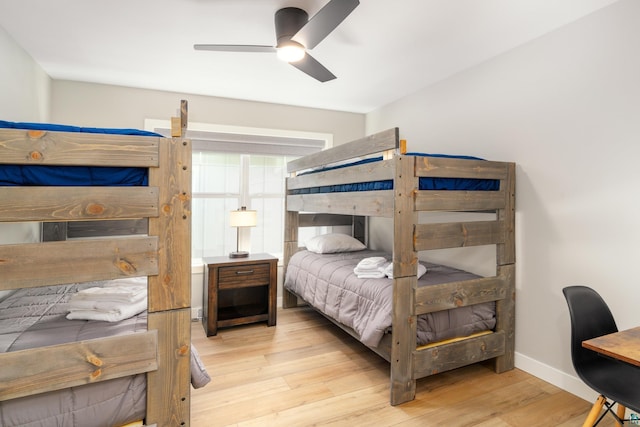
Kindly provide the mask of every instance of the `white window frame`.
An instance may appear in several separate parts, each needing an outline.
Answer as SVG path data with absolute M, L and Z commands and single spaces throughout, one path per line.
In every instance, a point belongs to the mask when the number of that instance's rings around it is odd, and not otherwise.
M 250 127 L 205 123 L 189 122 L 187 131 L 199 131 L 237 136 L 236 140 L 242 140 L 242 136 L 246 137 L 245 142 L 249 142 L 258 141 L 260 137 L 291 139 L 300 139 L 319 140 L 324 141 L 324 149 L 333 147 L 333 134 L 325 133 L 302 131 L 281 129 Z M 172 128 L 170 120 L 145 119 L 144 124 L 144 129 L 150 131 L 164 134 L 163 131 L 168 131 Z

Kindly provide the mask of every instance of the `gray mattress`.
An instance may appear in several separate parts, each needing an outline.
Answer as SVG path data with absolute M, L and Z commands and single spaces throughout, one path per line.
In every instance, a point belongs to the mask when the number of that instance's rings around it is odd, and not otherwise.
M 331 318 L 355 331 L 363 343 L 371 347 L 377 347 L 384 334 L 390 330 L 392 315 L 392 280 L 387 278 L 375 279 L 359 279 L 352 271 L 359 261 L 367 257 L 382 256 L 391 261 L 391 255 L 377 251 L 365 250 L 354 252 L 331 254 L 318 254 L 307 251 L 300 251 L 293 255 L 288 265 L 284 283 L 284 287 L 300 297 L 312 306 Z M 493 329 L 495 325 L 495 303 L 491 302 L 431 313 L 419 316 L 417 327 L 417 341 L 419 345 L 450 338 L 466 336 L 476 332 Z M 458 269 L 431 263 L 423 263 L 427 268 L 427 272 L 418 282 L 419 287 L 455 281 L 472 279 L 479 276 Z
M 84 288 L 99 285 L 99 282 L 26 289 L 20 289 L 0 299 L 0 352 L 14 351 L 95 338 L 140 332 L 147 330 L 147 312 L 118 322 L 109 322 L 66 319 L 68 301 L 72 294 Z M 120 425 L 144 418 L 146 411 L 146 374 L 131 376 L 0 402 L 0 426 L 97 426 Z M 205 385 L 209 377 L 204 370 L 193 372 L 203 367 L 198 358 L 196 352 L 192 350 L 192 383 L 195 387 Z

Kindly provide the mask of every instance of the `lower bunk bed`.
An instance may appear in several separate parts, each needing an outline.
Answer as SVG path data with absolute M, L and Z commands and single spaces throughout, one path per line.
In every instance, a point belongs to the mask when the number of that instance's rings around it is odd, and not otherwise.
M 514 364 L 515 322 L 515 167 L 514 163 L 486 161 L 476 158 L 406 153 L 397 128 L 361 139 L 295 160 L 288 165 L 285 228 L 285 270 L 283 307 L 295 307 L 301 302 L 307 303 L 390 362 L 390 404 L 397 405 L 414 399 L 417 379 L 492 358 L 496 372 L 511 370 Z M 356 236 L 366 237 L 361 225 L 366 217 L 390 218 L 393 235 L 388 252 L 372 252 L 354 243 L 319 249 L 316 241 L 304 248 L 298 240 L 298 229 L 305 226 L 351 226 Z M 495 276 L 482 277 L 453 268 L 424 262 L 429 250 L 467 247 L 491 245 L 496 248 Z M 388 261 L 386 278 L 357 278 L 359 262 L 378 258 Z M 449 212 L 456 212 L 450 221 L 429 219 L 429 211 L 442 216 Z M 460 220 L 460 211 L 474 217 L 480 212 L 482 219 Z
M 0 236 L 0 300 L 20 307 L 24 299 L 45 302 L 49 297 L 36 293 L 52 291 L 52 298 L 63 301 L 86 283 L 130 279 L 144 280 L 147 288 L 146 310 L 134 320 L 120 322 L 98 322 L 43 315 L 37 323 L 28 316 L 11 321 L 12 307 L 2 308 L 2 316 L 8 323 L 2 341 L 11 343 L 0 357 L 0 401 L 4 416 L 10 408 L 29 412 L 56 393 L 67 394 L 59 404 L 62 412 L 76 399 L 99 400 L 89 390 L 108 394 L 109 385 L 123 380 L 129 397 L 136 401 L 132 412 L 147 425 L 189 425 L 191 365 L 196 361 L 191 352 L 190 267 L 191 143 L 184 138 L 187 125 L 187 102 L 182 100 L 179 117 L 172 118 L 172 138 L 129 129 L 100 129 L 50 125 L 0 122 L 0 195 L 0 223 L 42 225 L 41 242 L 4 242 Z M 123 220 L 141 224 L 142 234 L 119 233 L 58 241 L 48 237 L 65 232 L 68 224 L 82 223 L 90 229 L 97 223 L 116 224 Z M 90 419 L 79 420 L 68 414 L 61 426 L 109 425 L 94 413 Z M 76 339 L 66 338 L 53 327 L 63 325 L 80 331 Z M 32 312 L 56 313 L 62 306 L 37 303 Z M 33 421 L 32 425 L 51 425 L 41 421 Z M 133 416 L 129 413 L 117 424 Z M 68 342 L 50 341 L 56 337 Z M 42 344 L 35 337 L 48 340 Z
M 148 319 L 146 290 L 147 278 L 128 278 L 110 281 L 90 282 L 14 290 L 0 299 L 0 353 L 19 352 L 97 339 L 147 333 Z M 0 401 L 0 426 L 120 426 L 144 419 L 146 415 L 146 375 L 142 373 L 100 382 L 57 390 L 35 395 Z M 190 360 L 191 387 L 199 388 L 204 386 L 211 380 L 196 350 L 192 345 Z M 118 293 L 109 292 L 101 293 L 94 298 L 97 289 L 114 290 Z M 131 337 L 143 347 L 144 338 Z
M 299 251 L 290 258 L 284 283 L 284 289 L 293 293 L 334 321 L 352 330 L 362 343 L 381 352 L 385 352 L 382 342 L 386 335 L 390 335 L 392 324 L 393 292 L 393 280 L 386 275 L 373 273 L 357 274 L 357 266 L 369 260 L 380 260 L 386 268 L 388 263 L 381 260 L 391 260 L 391 255 L 382 251 L 365 250 L 358 251 L 321 254 L 306 250 Z M 489 331 L 495 329 L 495 302 L 486 302 L 454 309 L 427 313 L 417 316 L 417 345 L 421 346 L 435 342 Z M 469 280 L 479 278 L 477 275 L 458 269 L 443 265 L 425 262 L 420 262 L 417 287 L 426 291 L 428 287 L 450 282 Z

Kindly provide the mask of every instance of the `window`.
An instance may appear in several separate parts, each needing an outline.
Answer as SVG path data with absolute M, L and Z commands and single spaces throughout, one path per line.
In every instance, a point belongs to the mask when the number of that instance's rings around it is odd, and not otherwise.
M 246 242 L 250 233 L 250 253 L 266 252 L 282 257 L 284 217 L 284 183 L 286 176 L 286 163 L 295 157 L 275 155 L 224 153 L 205 151 L 194 151 L 193 156 L 193 175 L 192 258 L 199 258 L 225 254 L 236 249 L 236 238 L 239 234 L 241 249 L 246 249 Z M 256 210 L 258 219 L 257 226 L 248 230 L 242 229 L 238 233 L 236 229 L 229 226 L 229 212 L 242 206 Z
M 284 224 L 284 189 L 287 162 L 304 155 L 319 151 L 326 146 L 332 146 L 332 136 L 328 134 L 248 128 L 242 128 L 206 124 L 190 123 L 187 137 L 192 141 L 193 151 L 192 178 L 192 257 L 194 265 L 202 265 L 201 258 L 211 256 L 220 256 L 236 250 L 238 236 L 240 250 L 248 250 L 253 253 L 266 252 L 281 258 L 283 250 Z M 256 210 L 258 219 L 256 227 L 238 230 L 229 226 L 229 212 L 242 206 Z M 168 136 L 170 127 L 167 121 L 145 120 L 145 128 Z M 316 229 L 302 229 L 300 236 L 301 241 L 318 233 Z

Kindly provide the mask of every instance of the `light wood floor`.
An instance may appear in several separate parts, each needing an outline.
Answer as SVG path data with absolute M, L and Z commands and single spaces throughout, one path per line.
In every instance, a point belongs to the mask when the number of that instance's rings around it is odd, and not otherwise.
M 581 426 L 592 404 L 517 369 L 503 374 L 495 374 L 488 365 L 478 364 L 418 380 L 416 400 L 396 407 L 389 406 L 389 364 L 309 308 L 278 310 L 278 326 L 268 327 L 263 323 L 218 330 L 218 336 L 207 338 L 200 323 L 192 324 L 192 339 L 213 380 L 203 389 L 192 390 L 191 422 L 193 427 L 234 426 L 467 426 L 492 427 L 515 426 Z M 613 421 L 605 419 L 600 426 L 614 426 Z

